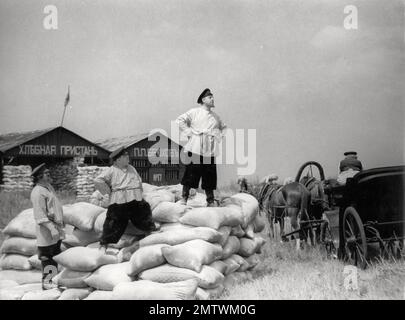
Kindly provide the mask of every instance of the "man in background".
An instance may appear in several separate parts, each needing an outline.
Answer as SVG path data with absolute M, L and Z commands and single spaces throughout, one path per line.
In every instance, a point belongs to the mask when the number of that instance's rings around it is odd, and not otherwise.
M 344 153 L 345 159 L 344 159 L 340 162 L 339 169 L 339 174 L 337 180 L 340 185 L 345 185 L 346 183 L 347 178 L 351 178 L 363 169 L 362 163 L 358 160 L 357 153 L 358 152 L 353 151 L 349 151 Z

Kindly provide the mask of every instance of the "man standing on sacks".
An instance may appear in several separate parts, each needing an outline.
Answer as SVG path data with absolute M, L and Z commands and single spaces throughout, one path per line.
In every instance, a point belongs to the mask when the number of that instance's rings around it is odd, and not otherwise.
M 191 162 L 186 164 L 185 172 L 181 182 L 183 186 L 181 203 L 186 205 L 191 188 L 197 189 L 201 178 L 201 188 L 205 191 L 207 204 L 210 207 L 215 206 L 214 191 L 217 186 L 217 175 L 215 158 L 218 154 L 218 145 L 221 140 L 223 131 L 226 127 L 217 114 L 211 109 L 215 108 L 213 93 L 207 88 L 201 93 L 196 102 L 202 106 L 193 108 L 181 115 L 176 119 L 181 131 L 188 137 L 188 141 L 184 148 L 184 151 Z
M 109 194 L 110 202 L 106 215 L 106 219 L 103 226 L 102 236 L 100 242 L 100 249 L 105 251 L 110 243 L 117 243 L 124 233 L 129 221 L 130 220 L 135 227 L 147 233 L 158 230 L 152 220 L 152 212 L 149 203 L 144 200 L 142 196 L 142 180 L 134 167 L 129 164 L 129 155 L 127 150 L 123 146 L 109 155 L 114 164 L 98 176 L 94 181 L 96 189 L 100 191 L 107 198 Z

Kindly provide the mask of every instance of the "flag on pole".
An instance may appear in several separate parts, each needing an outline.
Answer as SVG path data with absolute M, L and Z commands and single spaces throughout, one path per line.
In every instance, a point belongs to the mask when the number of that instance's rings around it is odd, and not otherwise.
M 68 88 L 68 92 L 66 97 L 65 99 L 64 106 L 65 108 L 68 104 L 70 100 L 70 85 Z

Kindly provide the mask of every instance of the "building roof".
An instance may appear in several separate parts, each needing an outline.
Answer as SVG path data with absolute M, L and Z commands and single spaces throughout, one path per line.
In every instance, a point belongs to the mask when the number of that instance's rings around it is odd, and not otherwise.
M 167 136 L 160 131 L 156 131 L 151 134 L 149 133 L 141 133 L 133 135 L 121 137 L 109 138 L 110 139 L 97 140 L 95 143 L 104 148 L 110 151 L 113 151 L 118 149 L 119 148 L 124 147 L 126 148 L 147 138 L 151 135 L 158 133 L 163 134 L 161 135 Z M 173 142 L 178 143 L 172 139 L 168 137 L 168 139 L 172 140 Z
M 58 126 L 60 127 L 55 127 L 33 131 L 9 133 L 0 135 L 0 153 L 6 153 L 10 150 L 17 147 L 30 141 L 57 130 L 62 130 L 67 133 L 75 136 L 85 141 L 90 144 L 95 146 L 104 152 L 108 155 L 110 152 L 109 150 L 93 142 L 88 140 L 77 134 L 65 128 L 66 127 Z
M 141 133 L 139 134 L 122 137 L 108 138 L 109 139 L 97 140 L 95 143 L 108 150 L 111 151 L 117 150 L 118 148 L 123 147 L 127 148 L 133 144 L 138 142 L 148 137 L 149 133 Z
M 9 133 L 0 135 L 0 152 L 4 152 L 20 145 L 38 137 L 51 131 L 55 129 L 57 127 L 53 127 L 51 128 L 26 132 L 21 132 Z

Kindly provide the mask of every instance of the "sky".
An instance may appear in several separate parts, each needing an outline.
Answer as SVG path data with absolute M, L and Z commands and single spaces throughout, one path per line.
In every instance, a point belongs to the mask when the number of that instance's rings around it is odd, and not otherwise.
M 404 49 L 404 1 L 350 0 L 313 0 L 221 1 L 173 0 L 169 1 L 143 0 L 56 1 L 0 0 L 0 133 L 35 130 L 60 125 L 68 84 L 71 97 L 64 121 L 64 126 L 90 140 L 129 135 L 161 128 L 170 133 L 171 121 L 196 105 L 197 96 L 207 87 L 214 93 L 216 112 L 231 130 L 244 129 L 245 143 L 236 142 L 239 149 L 247 148 L 247 129 L 254 129 L 256 133 L 256 151 L 252 158 L 256 167 L 249 180 L 274 172 L 282 179 L 288 176 L 295 176 L 301 164 L 310 160 L 321 162 L 327 176 L 336 176 L 338 165 L 345 151 L 356 150 L 365 168 L 405 164 Z M 218 165 L 219 186 L 228 184 L 246 164 Z M 57 30 L 45 30 L 43 22 L 47 15 L 43 10 L 49 3 L 57 7 Z M 348 15 L 343 9 L 349 4 L 357 7 L 358 29 L 344 28 L 344 20 Z

